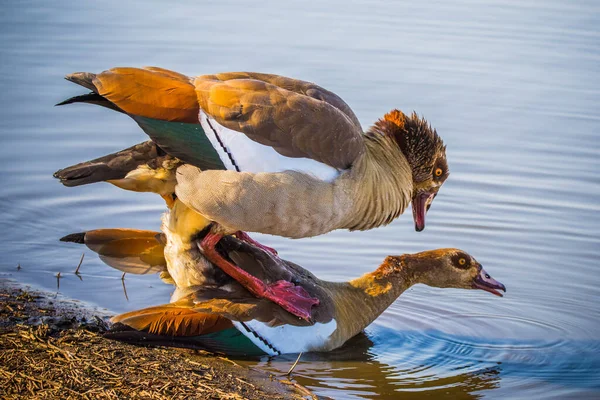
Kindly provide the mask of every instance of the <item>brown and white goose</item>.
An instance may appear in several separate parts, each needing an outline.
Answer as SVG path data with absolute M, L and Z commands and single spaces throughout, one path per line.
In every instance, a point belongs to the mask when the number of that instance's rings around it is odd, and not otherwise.
M 175 72 L 153 67 L 143 68 L 115 68 L 98 74 L 84 73 L 71 74 L 66 78 L 94 92 L 65 101 L 99 104 L 125 113 L 134 119 L 162 150 L 187 164 L 178 168 L 175 191 L 181 206 L 172 213 L 172 219 L 179 213 L 189 214 L 188 208 L 202 217 L 193 219 L 198 224 L 193 230 L 187 222 L 186 231 L 200 231 L 211 223 L 211 230 L 202 243 L 205 256 L 230 275 L 239 275 L 240 271 L 216 252 L 214 247 L 223 235 L 235 233 L 249 240 L 242 232 L 259 232 L 295 238 L 315 236 L 337 229 L 366 230 L 387 224 L 400 215 L 412 200 L 415 226 L 418 231 L 424 228 L 426 211 L 448 175 L 444 144 L 437 134 L 424 119 L 393 110 L 364 132 L 351 108 L 336 95 L 312 83 L 270 74 L 240 72 L 188 77 Z M 306 317 L 308 311 L 294 306 L 296 294 L 294 288 L 266 287 L 249 283 L 248 290 L 274 301 L 301 317 Z
M 268 283 L 292 282 L 320 301 L 312 307 L 310 321 L 299 319 L 271 301 L 256 298 L 237 282 L 224 275 L 209 282 L 204 281 L 202 286 L 183 288 L 172 303 L 117 315 L 111 320 L 116 324 L 107 336 L 115 339 L 140 343 L 154 343 L 190 347 L 201 347 L 234 355 L 249 355 L 294 353 L 312 351 L 330 351 L 342 345 L 369 325 L 399 297 L 410 286 L 420 283 L 436 287 L 447 288 L 482 289 L 501 297 L 506 287 L 491 277 L 472 256 L 458 249 L 441 249 L 397 256 L 388 256 L 376 270 L 347 282 L 332 282 L 321 280 L 302 267 L 274 256 L 271 253 L 227 235 L 216 246 L 218 252 L 250 275 Z M 124 259 L 131 259 L 135 252 L 146 253 L 138 244 L 131 248 L 123 241 L 125 232 L 119 232 L 114 239 L 121 244 L 108 251 L 116 261 L 119 246 Z M 97 244 L 99 236 L 105 239 L 114 233 L 102 234 L 102 230 L 73 235 Z M 131 238 L 142 236 L 135 231 L 130 231 Z M 149 242 L 148 248 L 153 248 L 157 242 Z

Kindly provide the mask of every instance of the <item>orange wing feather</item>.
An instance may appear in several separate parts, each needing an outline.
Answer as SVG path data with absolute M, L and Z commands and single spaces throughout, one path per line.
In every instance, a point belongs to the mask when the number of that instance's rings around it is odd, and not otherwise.
M 168 305 L 158 306 L 130 312 L 116 316 L 110 320 L 114 323 L 119 322 L 137 330 L 147 332 L 158 335 L 179 336 L 196 336 L 220 331 L 234 326 L 232 322 L 228 319 L 215 314 L 197 312 L 190 308 L 176 307 Z
M 96 75 L 93 82 L 99 94 L 107 99 L 129 114 L 167 121 L 173 121 L 189 123 L 198 123 L 199 108 L 194 87 L 190 82 L 188 78 L 181 74 L 155 67 L 141 69 L 137 68 L 114 68 Z

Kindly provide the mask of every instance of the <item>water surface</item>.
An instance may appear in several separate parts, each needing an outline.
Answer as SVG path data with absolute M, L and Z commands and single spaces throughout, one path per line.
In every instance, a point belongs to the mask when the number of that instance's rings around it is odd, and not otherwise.
M 461 398 L 600 398 L 600 212 L 600 175 L 598 171 L 600 120 L 600 6 L 594 1 L 579 1 L 331 2 L 324 4 L 261 2 L 222 1 L 200 5 L 192 0 L 170 6 L 158 1 L 105 2 L 4 2 L 0 16 L 0 137 L 1 275 L 56 291 L 56 273 L 61 272 L 60 293 L 120 312 L 167 302 L 171 289 L 154 276 L 126 276 L 127 300 L 117 271 L 111 270 L 88 252 L 81 269 L 82 281 L 72 274 L 84 248 L 56 242 L 64 234 L 98 228 L 123 227 L 158 230 L 164 205 L 159 196 L 121 191 L 107 184 L 65 189 L 51 175 L 60 168 L 118 150 L 147 139 L 132 120 L 102 108 L 83 105 L 55 108 L 51 105 L 82 91 L 61 78 L 72 71 L 101 71 L 110 67 L 156 65 L 191 75 L 237 70 L 271 72 L 314 81 L 344 97 L 366 127 L 393 107 L 421 113 L 434 125 L 447 144 L 451 176 L 434 202 L 425 232 L 414 233 L 410 212 L 387 227 L 360 233 L 336 232 L 320 237 L 296 241 L 264 236 L 261 240 L 325 279 L 345 280 L 375 268 L 386 255 L 443 247 L 459 247 L 473 254 L 493 276 L 509 287 L 503 300 L 484 292 L 414 286 L 352 344 L 329 355 L 304 355 L 296 370 L 296 379 L 319 394 L 339 398 L 447 397 Z M 258 360 L 262 368 L 286 372 L 295 357 Z

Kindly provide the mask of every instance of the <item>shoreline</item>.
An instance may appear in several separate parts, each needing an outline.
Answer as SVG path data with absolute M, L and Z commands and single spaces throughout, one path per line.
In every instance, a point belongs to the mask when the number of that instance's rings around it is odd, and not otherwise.
M 213 399 L 306 399 L 317 398 L 311 391 L 285 377 L 278 377 L 258 369 L 242 366 L 223 356 L 199 350 L 159 347 L 141 347 L 103 338 L 102 334 L 107 330 L 108 311 L 52 293 L 36 290 L 12 280 L 0 279 L 0 385 L 0 398 L 30 398 L 35 397 L 58 398 L 125 398 L 184 399 L 190 398 Z

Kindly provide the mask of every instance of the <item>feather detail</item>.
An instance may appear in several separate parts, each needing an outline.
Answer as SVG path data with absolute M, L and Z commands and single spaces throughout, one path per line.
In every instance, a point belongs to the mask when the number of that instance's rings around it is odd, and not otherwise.
M 176 193 L 179 200 L 209 220 L 216 221 L 229 233 L 238 231 L 257 232 L 294 238 L 300 238 L 319 235 L 341 227 L 342 223 L 352 209 L 351 191 L 338 190 L 335 182 L 326 182 L 310 175 L 295 171 L 289 171 L 277 173 L 253 173 L 229 171 L 203 171 L 191 165 L 184 165 L 177 170 L 177 178 Z
M 308 158 L 294 158 L 283 155 L 271 146 L 265 145 L 251 139 L 244 133 L 226 128 L 218 123 L 215 119 L 200 110 L 200 122 L 205 133 L 227 169 L 239 172 L 249 172 L 253 173 L 295 171 L 305 173 L 327 182 L 334 180 L 339 174 L 338 170 L 321 162 Z
M 232 327 L 231 321 L 216 314 L 201 313 L 189 308 L 178 307 L 174 305 L 167 305 L 151 307 L 118 315 L 112 318 L 110 322 L 117 323 L 121 323 L 139 331 L 144 331 L 153 334 L 171 336 L 196 336 L 220 331 Z
M 187 123 L 198 123 L 198 105 L 194 88 L 188 80 L 184 80 L 182 75 L 171 71 L 167 71 L 159 68 L 142 69 L 136 68 L 114 68 L 96 75 L 92 81 L 98 93 L 129 114 L 167 121 L 175 121 Z
M 91 93 L 83 95 L 75 96 L 56 104 L 56 106 L 69 105 L 67 104 L 82 103 L 93 104 L 108 108 L 118 112 L 125 112 L 119 108 L 105 98 L 101 96 L 95 92 L 91 92 Z
M 86 244 L 88 248 L 97 253 L 102 261 L 111 267 L 123 272 L 135 274 L 146 274 L 161 273 L 166 271 L 166 261 L 164 255 L 164 245 L 156 237 L 158 232 L 128 229 L 101 229 L 86 232 L 71 234 L 60 239 L 62 241 Z
M 343 225 L 339 227 L 351 230 L 367 230 L 388 224 L 404 212 L 411 200 L 413 185 L 411 167 L 393 139 L 380 135 L 366 137 L 366 154 L 358 160 L 352 170 L 341 176 L 338 183 L 344 192 L 353 193 L 353 210 L 347 214 Z
M 193 80 L 201 110 L 225 128 L 244 133 L 250 139 L 263 145 L 271 147 L 281 155 L 293 158 L 308 158 L 341 170 L 350 168 L 356 159 L 365 152 L 362 129 L 353 115 L 345 112 L 335 106 L 345 104 L 336 95 L 330 102 L 322 100 L 326 92 L 314 93 L 310 91 L 305 92 L 317 95 L 316 98 L 299 91 L 288 90 L 266 81 L 252 78 L 253 73 L 248 73 L 249 78 L 236 79 L 234 74 L 233 79 L 224 80 L 216 79 L 212 76 L 200 76 Z
M 202 126 L 203 125 L 177 122 L 172 122 L 138 116 L 131 116 L 150 138 L 161 148 L 170 155 L 204 170 L 211 169 L 223 170 L 226 169 L 219 155 L 206 135 Z

